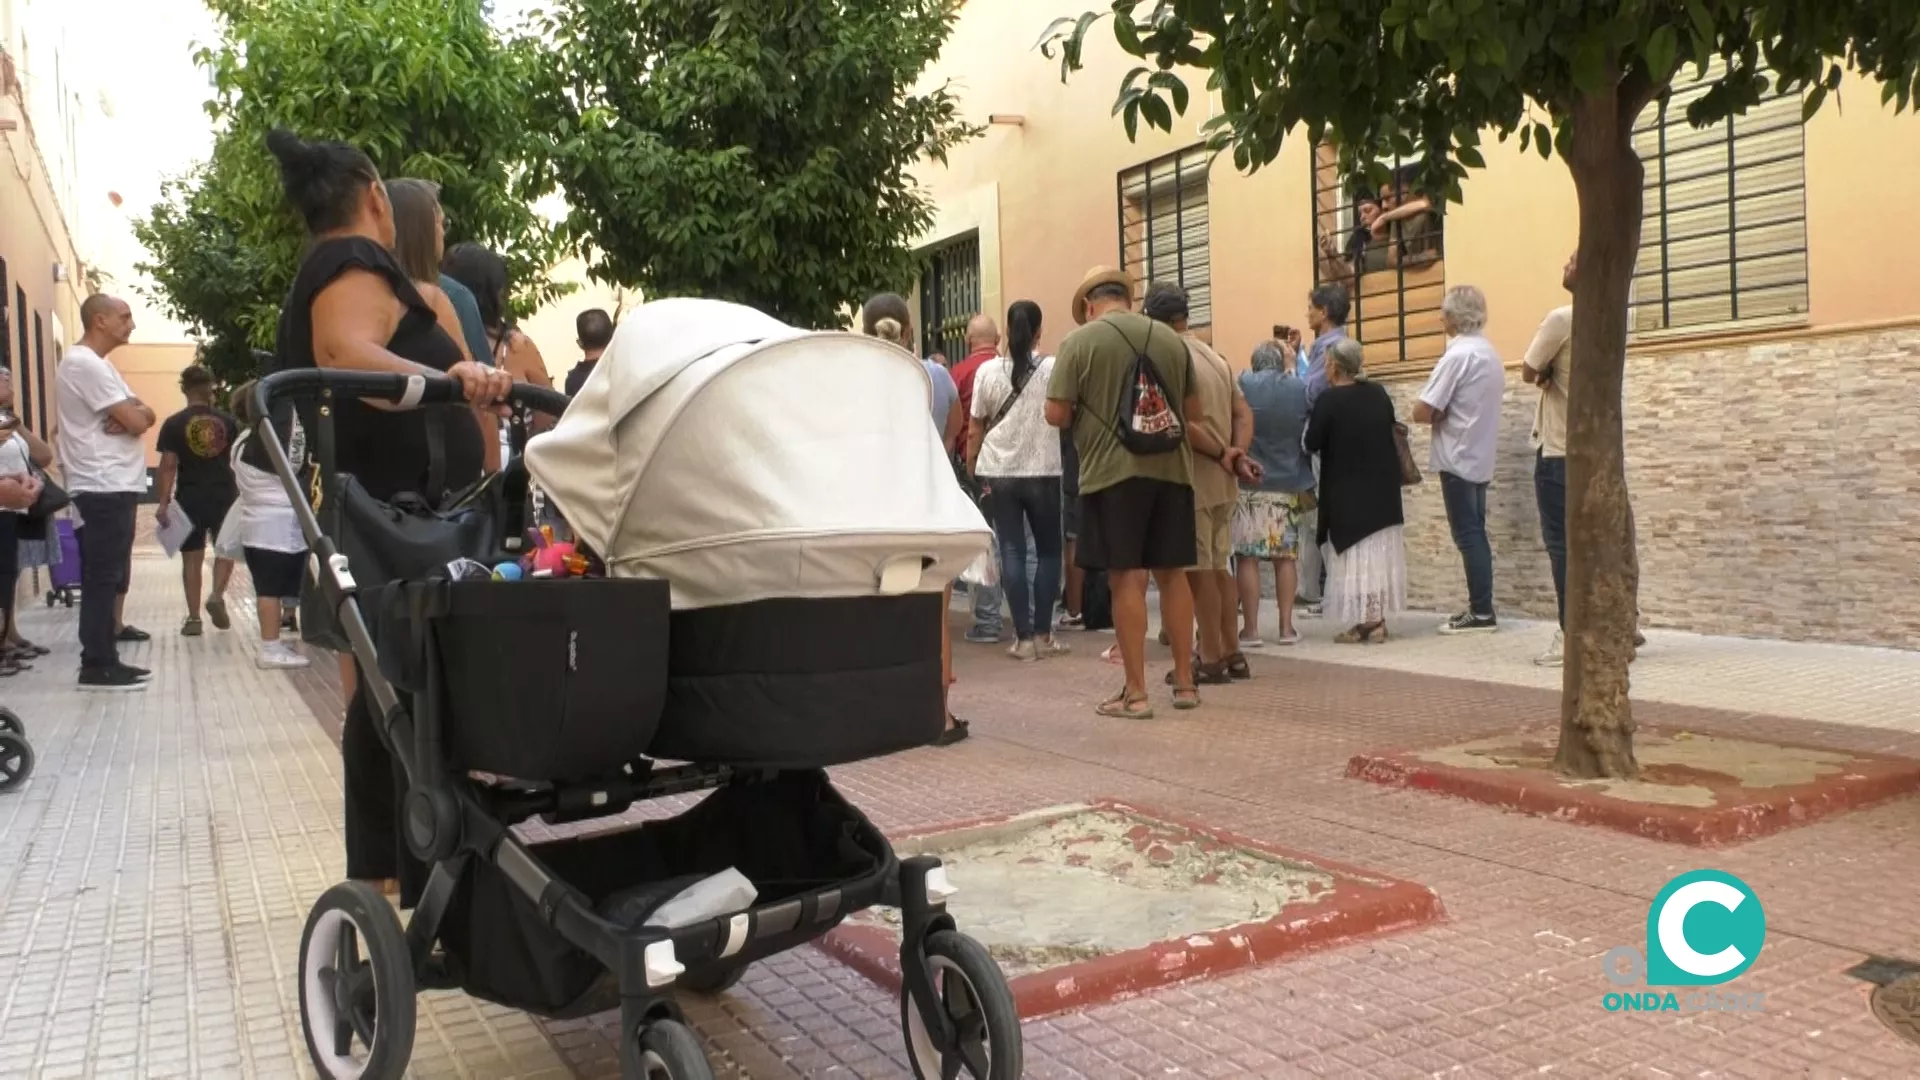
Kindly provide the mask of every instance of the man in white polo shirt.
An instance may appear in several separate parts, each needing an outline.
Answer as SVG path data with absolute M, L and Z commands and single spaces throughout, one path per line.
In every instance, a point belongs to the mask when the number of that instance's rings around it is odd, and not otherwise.
M 1495 631 L 1493 552 L 1486 532 L 1487 492 L 1494 474 L 1505 373 L 1499 356 L 1483 332 L 1488 315 L 1484 293 L 1472 286 L 1457 286 L 1448 291 L 1442 303 L 1443 324 L 1450 341 L 1414 408 L 1414 421 L 1432 425 L 1431 468 L 1440 474 L 1443 499 L 1453 537 L 1465 565 L 1470 607 L 1441 625 L 1442 634 L 1482 633 Z
M 121 623 L 120 612 L 129 583 L 138 500 L 147 487 L 145 452 L 141 436 L 156 423 L 155 412 L 137 398 L 106 356 L 129 340 L 135 324 L 128 304 L 116 298 L 97 293 L 84 301 L 80 312 L 84 335 L 67 351 L 56 370 L 57 404 L 56 452 L 80 522 L 82 585 L 80 635 L 82 651 L 79 685 L 82 690 L 134 690 L 143 689 L 149 672 L 120 662 L 117 641 L 145 640 L 145 634 Z

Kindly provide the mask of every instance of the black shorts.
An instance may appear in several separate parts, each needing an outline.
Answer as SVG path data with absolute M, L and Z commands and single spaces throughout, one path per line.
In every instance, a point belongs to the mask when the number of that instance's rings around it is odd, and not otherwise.
M 178 550 L 185 552 L 196 552 L 204 550 L 209 540 L 217 536 L 234 501 L 232 497 L 222 494 L 209 497 L 190 493 L 181 493 L 176 500 L 180 510 L 185 513 L 193 528 Z
M 297 598 L 301 595 L 305 565 L 307 560 L 306 553 L 282 552 L 247 546 L 244 550 L 246 564 L 254 585 L 255 596 L 265 598 Z
M 1195 503 L 1193 489 L 1187 485 L 1136 477 L 1080 497 L 1080 526 L 1075 552 L 1077 566 L 1090 570 L 1185 569 L 1197 562 Z

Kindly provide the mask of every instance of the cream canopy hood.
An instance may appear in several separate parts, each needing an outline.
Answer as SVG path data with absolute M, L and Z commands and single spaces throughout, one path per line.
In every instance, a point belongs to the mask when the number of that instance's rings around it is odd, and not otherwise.
M 583 541 L 602 555 L 611 576 L 669 580 L 676 610 L 767 599 L 869 596 L 940 590 L 992 542 L 988 525 L 959 485 L 930 413 L 931 386 L 921 361 L 891 344 L 854 334 L 797 330 L 748 307 L 710 300 L 670 299 L 643 305 L 625 318 L 574 402 L 552 431 L 531 440 L 526 455 L 529 471 Z

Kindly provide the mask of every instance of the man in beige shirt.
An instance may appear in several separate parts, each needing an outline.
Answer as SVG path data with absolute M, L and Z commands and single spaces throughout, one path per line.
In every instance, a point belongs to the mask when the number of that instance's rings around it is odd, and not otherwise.
M 1531 438 L 1537 452 L 1534 477 L 1543 541 L 1549 556 L 1559 612 L 1559 627 L 1548 650 L 1535 659 L 1540 666 L 1558 666 L 1562 663 L 1567 559 L 1566 528 L 1566 454 L 1568 391 L 1572 358 L 1573 308 L 1570 304 L 1553 309 L 1546 317 L 1524 355 L 1521 378 L 1541 389 Z M 1574 288 L 1578 257 L 1569 259 L 1563 271 L 1563 285 L 1570 293 Z
M 1247 455 L 1253 434 L 1253 417 L 1227 362 L 1198 337 L 1188 332 L 1189 304 L 1186 292 L 1175 285 L 1154 285 L 1147 294 L 1142 313 L 1180 332 L 1193 358 L 1195 394 L 1203 408 L 1188 424 L 1188 443 L 1193 455 L 1192 480 L 1194 494 L 1197 559 L 1186 575 L 1193 595 L 1198 629 L 1199 662 L 1194 667 L 1196 683 L 1220 685 L 1251 674 L 1245 657 L 1237 651 L 1237 591 L 1232 571 L 1232 517 L 1237 504 L 1239 479 L 1257 482 L 1257 467 Z

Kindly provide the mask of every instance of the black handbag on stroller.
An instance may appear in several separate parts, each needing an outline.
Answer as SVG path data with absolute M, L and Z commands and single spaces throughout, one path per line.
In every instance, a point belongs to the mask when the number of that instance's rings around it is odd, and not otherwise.
M 308 538 L 319 596 L 358 661 L 384 740 L 409 779 L 402 824 L 409 848 L 433 870 L 408 922 L 367 883 L 334 885 L 312 907 L 299 949 L 300 1006 L 309 1052 L 321 1077 L 400 1078 L 411 1059 L 418 990 L 453 989 L 553 1019 L 619 1009 L 622 1076 L 634 1080 L 709 1080 L 713 1074 L 673 995 L 726 990 L 755 961 L 813 940 L 860 910 L 881 904 L 901 908 L 902 1023 L 917 1076 L 1012 1080 L 1023 1070 L 1019 1020 L 1006 980 L 983 946 L 959 933 L 943 904 L 951 890 L 937 858 L 897 859 L 886 839 L 797 746 L 777 747 L 765 762 L 738 753 L 669 767 L 654 760 L 675 680 L 701 687 L 682 715 L 719 716 L 754 698 L 725 690 L 734 660 L 701 668 L 708 634 L 751 641 L 735 611 L 719 623 L 680 622 L 666 581 L 634 579 L 456 580 L 425 562 L 462 557 L 486 561 L 515 554 L 528 513 L 524 428 L 515 425 L 513 463 L 482 493 L 455 507 L 388 507 L 409 537 L 436 536 L 405 567 L 370 552 L 382 529 L 359 530 L 324 512 L 343 484 L 331 468 L 329 407 L 318 410 L 318 516 L 272 425 L 276 399 L 304 397 L 454 403 L 459 387 L 448 379 L 306 370 L 268 375 L 256 388 L 259 434 Z M 732 869 L 754 886 L 751 905 L 669 926 L 650 924 L 662 904 L 693 883 Z M 557 840 L 527 843 L 512 826 L 536 817 L 552 825 L 620 815 L 642 800 L 711 791 L 683 814 Z M 516 384 L 512 403 L 558 414 L 568 401 L 554 391 Z M 900 748 L 848 728 L 840 733 L 842 753 L 877 753 Z M 929 617 L 910 648 L 938 650 L 938 626 Z M 329 519 L 362 554 L 350 555 L 321 520 Z

